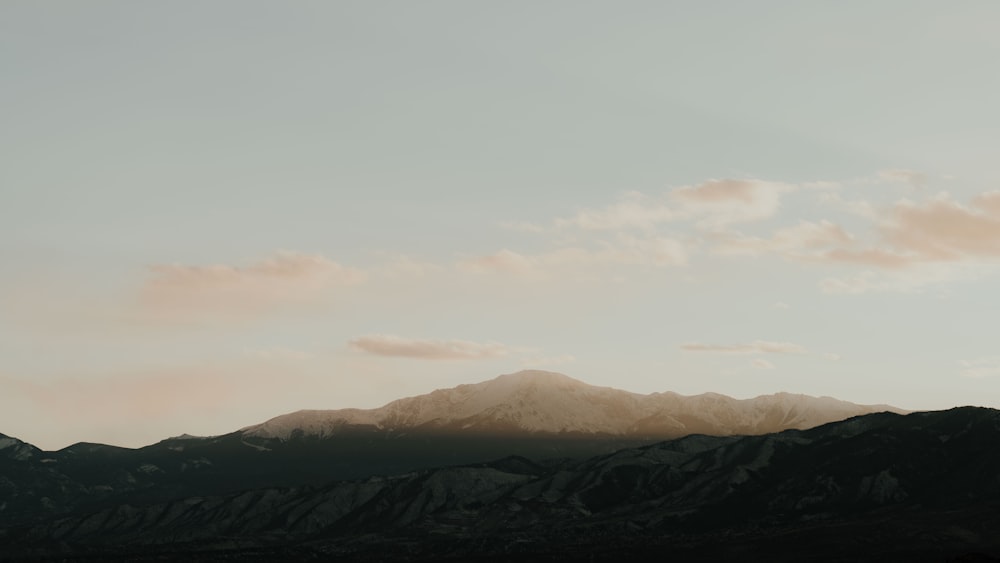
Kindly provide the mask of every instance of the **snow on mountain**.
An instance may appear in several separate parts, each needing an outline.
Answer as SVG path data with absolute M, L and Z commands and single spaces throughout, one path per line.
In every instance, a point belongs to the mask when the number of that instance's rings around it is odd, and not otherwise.
M 376 409 L 310 410 L 291 413 L 242 430 L 244 436 L 287 440 L 297 435 L 321 437 L 333 435 L 350 426 L 364 426 L 387 430 L 422 428 L 476 431 L 506 431 L 532 433 L 576 433 L 627 436 L 673 437 L 694 433 L 721 435 L 769 433 L 791 428 L 804 429 L 866 413 L 884 411 L 905 412 L 886 405 L 859 405 L 831 398 L 781 393 L 742 400 L 714 393 L 686 397 L 672 392 L 643 395 L 611 388 L 593 386 L 558 373 L 529 369 L 476 384 L 468 384 L 394 401 Z

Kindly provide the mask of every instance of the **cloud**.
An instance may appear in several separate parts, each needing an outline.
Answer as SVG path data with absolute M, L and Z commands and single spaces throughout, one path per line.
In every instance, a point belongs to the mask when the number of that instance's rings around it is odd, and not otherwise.
M 989 215 L 995 217 L 1000 217 L 1000 191 L 992 191 L 982 193 L 973 198 L 971 202 L 972 206 Z
M 1000 258 L 1000 215 L 996 207 L 997 198 L 993 193 L 980 195 L 975 201 L 980 209 L 972 209 L 955 202 L 944 196 L 922 204 L 900 203 L 892 211 L 888 225 L 884 229 L 885 238 L 892 246 L 912 253 L 918 261 L 947 261 L 971 258 Z
M 774 369 L 775 365 L 768 361 L 761 358 L 756 358 L 751 362 L 751 366 L 758 369 Z
M 596 242 L 597 248 L 565 247 L 541 253 L 528 255 L 504 249 L 493 254 L 462 260 L 457 264 L 460 269 L 474 273 L 503 273 L 542 278 L 560 270 L 567 270 L 614 265 L 635 265 L 661 267 L 684 265 L 687 261 L 687 252 L 682 242 L 666 237 L 638 237 L 623 233 L 609 241 L 605 240 Z
M 554 221 L 555 227 L 561 229 L 573 227 L 588 231 L 626 230 L 635 229 L 646 231 L 653 231 L 657 224 L 674 220 L 680 218 L 680 212 L 666 204 L 666 202 L 648 196 L 640 192 L 628 192 L 623 200 L 601 209 L 582 210 L 570 218 L 559 218 Z
M 987 273 L 989 268 L 974 269 L 953 267 L 951 272 L 931 267 L 936 264 L 982 265 L 1000 261 L 1000 191 L 981 193 L 964 205 L 943 194 L 920 203 L 906 200 L 878 204 L 864 200 L 847 200 L 833 189 L 878 187 L 877 194 L 899 193 L 892 185 L 923 185 L 927 178 L 917 171 L 896 169 L 841 184 L 828 182 L 792 184 L 751 179 L 717 179 L 677 188 L 655 196 L 631 191 L 609 206 L 580 210 L 574 216 L 555 219 L 548 229 L 535 224 L 510 223 L 509 228 L 540 233 L 557 233 L 562 238 L 551 241 L 556 249 L 531 253 L 505 248 L 495 253 L 460 260 L 457 267 L 468 272 L 510 274 L 539 280 L 578 274 L 582 268 L 612 268 L 623 265 L 663 267 L 689 264 L 692 255 L 706 248 L 718 256 L 778 256 L 799 262 L 854 267 L 854 271 L 825 278 L 819 285 L 825 293 L 857 294 L 875 291 L 916 292 L 928 284 L 967 278 L 973 273 Z M 776 217 L 786 194 L 803 190 L 820 191 L 820 201 L 836 211 L 853 215 L 852 221 L 864 220 L 869 230 L 851 226 L 852 232 L 830 219 L 803 221 L 771 230 L 769 234 L 736 232 L 734 225 L 761 221 Z
M 438 264 L 413 258 L 413 257 L 401 254 L 392 254 L 382 253 L 383 263 L 372 270 L 371 274 L 390 279 L 398 279 L 411 280 L 424 277 L 442 271 L 443 267 Z
M 742 180 L 727 179 L 709 181 L 699 185 L 679 188 L 673 191 L 671 195 L 673 200 L 684 206 L 686 216 L 697 217 L 699 226 L 711 229 L 718 229 L 734 223 L 753 222 L 769 218 L 775 215 L 779 209 L 782 194 L 797 190 L 795 185 L 757 180 Z
M 654 196 L 636 191 L 625 194 L 619 201 L 602 208 L 581 210 L 571 217 L 555 219 L 553 223 L 556 229 L 576 228 L 585 231 L 619 231 L 638 230 L 653 233 L 661 223 L 697 221 L 700 225 L 715 228 L 734 223 L 757 221 L 771 217 L 779 210 L 781 194 L 797 190 L 795 185 L 751 179 L 723 179 L 708 181 L 701 184 L 677 188 L 662 196 Z M 825 183 L 814 186 L 822 189 L 829 189 L 829 185 Z
M 782 302 L 778 301 L 780 302 L 775 302 L 772 306 L 777 309 L 782 309 L 786 310 L 791 308 L 791 306 L 784 302 Z
M 839 248 L 827 252 L 824 257 L 829 261 L 860 264 L 887 269 L 897 269 L 924 263 L 992 260 L 1000 257 L 1000 192 L 986 192 L 973 198 L 971 207 L 955 202 L 946 193 L 921 203 L 902 201 L 895 204 L 877 220 L 881 240 L 874 246 L 863 248 Z
M 212 316 L 241 317 L 254 316 L 286 305 L 307 303 L 320 297 L 331 287 L 355 285 L 365 280 L 366 276 L 361 270 L 343 266 L 322 256 L 283 252 L 245 267 L 223 265 L 200 266 L 180 265 L 153 265 L 149 271 L 150 275 L 140 290 L 139 303 L 144 310 L 160 318 L 192 318 L 199 319 Z
M 826 278 L 820 282 L 820 287 L 823 292 L 829 294 L 849 294 L 854 295 L 877 292 L 891 292 L 916 294 L 921 293 L 929 286 L 955 282 L 972 280 L 996 274 L 1000 271 L 997 266 L 972 263 L 922 263 L 908 266 L 904 269 L 890 271 L 882 270 L 866 270 L 851 276 Z
M 826 353 L 822 354 L 823 359 L 830 361 L 838 361 L 843 357 L 839 354 L 833 353 Z
M 996 377 L 1000 376 L 1000 357 L 989 357 L 970 360 L 958 361 L 961 368 L 961 375 L 972 378 L 977 378 Z
M 494 342 L 482 343 L 460 340 L 436 340 L 407 338 L 391 335 L 365 335 L 350 341 L 349 345 L 354 349 L 379 356 L 398 357 L 432 360 L 461 360 L 490 359 L 509 355 L 513 350 L 502 344 Z
M 995 274 L 1000 263 L 1000 191 L 978 193 L 967 205 L 954 201 L 946 192 L 920 203 L 906 200 L 899 201 L 881 210 L 867 204 L 871 221 L 875 224 L 877 239 L 865 246 L 854 241 L 825 251 L 816 258 L 825 262 L 865 266 L 871 269 L 846 277 L 833 277 L 823 280 L 821 287 L 825 293 L 858 294 L 876 291 L 919 292 L 926 285 L 969 279 Z
M 759 340 L 748 344 L 726 345 L 695 343 L 685 343 L 679 346 L 681 350 L 695 352 L 705 352 L 727 354 L 798 354 L 807 352 L 807 349 L 799 345 L 787 342 L 763 341 Z
M 923 188 L 926 184 L 927 179 L 926 175 L 917 171 L 902 169 L 888 169 L 879 171 L 878 178 L 884 181 L 905 183 L 918 188 Z
M 801 258 L 800 253 L 850 243 L 852 238 L 843 228 L 829 221 L 824 220 L 819 222 L 800 221 L 797 225 L 777 230 L 768 238 L 751 237 L 736 233 L 729 233 L 715 237 L 721 240 L 713 250 L 718 254 L 755 256 L 765 254 L 779 254 L 791 258 Z
M 849 200 L 845 199 L 838 193 L 822 193 L 819 198 L 819 202 L 826 206 L 843 211 L 862 218 L 872 221 L 878 220 L 879 213 L 874 204 L 866 200 Z
M 898 254 L 888 250 L 873 248 L 860 249 L 836 248 L 822 254 L 821 258 L 827 261 L 863 265 L 887 269 L 905 268 L 915 262 L 915 257 Z
M 531 257 L 506 249 L 502 249 L 496 253 L 464 260 L 459 262 L 459 267 L 467 271 L 478 273 L 500 272 L 504 273 L 525 274 L 535 273 L 541 261 L 545 261 L 544 257 Z

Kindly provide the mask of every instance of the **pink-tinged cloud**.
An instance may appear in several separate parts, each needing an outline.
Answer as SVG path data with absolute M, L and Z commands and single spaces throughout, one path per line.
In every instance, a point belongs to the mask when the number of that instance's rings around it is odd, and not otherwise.
M 681 187 L 672 192 L 671 196 L 683 209 L 683 215 L 697 220 L 700 227 L 712 229 L 719 229 L 730 224 L 759 221 L 774 216 L 780 208 L 781 198 L 784 193 L 795 191 L 797 186 L 780 183 L 757 180 L 726 180 L 712 180 L 696 186 Z
M 972 199 L 970 205 L 963 205 L 944 195 L 919 203 L 904 201 L 873 217 L 877 225 L 879 239 L 870 245 L 846 244 L 825 251 L 818 258 L 823 261 L 867 266 L 876 270 L 845 278 L 825 279 L 821 286 L 825 292 L 857 294 L 873 291 L 892 291 L 915 292 L 926 284 L 968 278 L 989 272 L 988 266 L 1000 257 L 1000 192 L 985 192 Z M 880 275 L 879 271 L 889 272 L 891 276 Z
M 687 186 L 675 189 L 666 196 L 652 196 L 639 192 L 630 192 L 617 202 L 602 208 L 580 210 L 572 217 L 555 219 L 554 226 L 558 229 L 576 228 L 585 231 L 615 231 L 620 232 L 638 230 L 648 233 L 655 232 L 659 224 L 695 221 L 699 226 L 717 228 L 733 223 L 756 221 L 771 217 L 779 210 L 781 194 L 797 190 L 794 185 L 756 180 L 723 179 L 711 180 L 695 186 Z
M 993 217 L 1000 217 L 1000 191 L 990 191 L 977 195 L 971 202 L 972 206 Z
M 203 318 L 213 316 L 247 317 L 278 309 L 284 306 L 309 303 L 323 298 L 331 288 L 358 284 L 365 280 L 365 274 L 360 270 L 344 266 L 321 256 L 293 253 L 280 253 L 265 260 L 243 267 L 224 265 L 199 266 L 181 265 L 155 265 L 150 268 L 150 275 L 140 292 L 140 305 L 155 316 L 170 318 Z
M 757 181 L 743 180 L 723 179 L 725 180 L 711 180 L 697 186 L 683 187 L 674 191 L 675 197 L 683 201 L 688 201 L 709 203 L 722 202 L 738 202 L 748 204 L 753 204 L 758 197 L 759 186 Z
M 771 362 L 761 358 L 757 358 L 751 362 L 751 366 L 757 369 L 774 369 L 775 365 Z
M 354 349 L 378 356 L 397 357 L 432 360 L 479 360 L 496 358 L 506 356 L 512 352 L 511 348 L 496 342 L 480 343 L 462 340 L 440 340 L 405 338 L 393 335 L 378 334 L 363 336 L 352 340 L 348 343 Z
M 680 345 L 681 350 L 693 352 L 702 352 L 726 354 L 799 354 L 807 352 L 807 349 L 799 345 L 788 342 L 765 341 L 759 340 L 746 344 L 725 345 L 697 343 L 685 343 Z
M 970 257 L 1000 257 L 1000 215 L 974 210 L 947 199 L 936 199 L 919 205 L 907 203 L 898 204 L 892 212 L 889 225 L 885 229 L 885 237 L 894 247 L 910 251 L 925 260 L 958 260 Z M 993 195 L 987 195 L 977 202 L 991 212 L 995 201 Z

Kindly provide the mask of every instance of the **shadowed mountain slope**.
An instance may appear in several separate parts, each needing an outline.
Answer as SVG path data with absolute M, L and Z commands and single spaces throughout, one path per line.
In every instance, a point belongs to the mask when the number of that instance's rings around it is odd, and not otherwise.
M 61 518 L 0 532 L 0 544 L 24 554 L 85 553 L 146 557 L 186 549 L 208 558 L 221 553 L 295 553 L 321 557 L 413 559 L 571 559 L 586 555 L 605 561 L 627 554 L 673 556 L 686 560 L 740 559 L 790 561 L 806 558 L 833 561 L 942 561 L 974 552 L 1000 554 L 1000 449 L 1000 411 L 970 407 L 902 416 L 888 413 L 866 415 L 804 431 L 794 430 L 761 436 L 692 436 L 579 461 L 546 464 L 518 458 L 312 487 L 268 488 L 227 495 L 179 499 L 171 502 L 118 504 L 90 514 Z

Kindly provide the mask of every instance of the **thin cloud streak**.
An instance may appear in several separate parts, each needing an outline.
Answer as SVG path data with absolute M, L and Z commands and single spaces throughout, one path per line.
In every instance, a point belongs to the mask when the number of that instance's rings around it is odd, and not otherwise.
M 963 360 L 959 362 L 961 368 L 961 375 L 971 378 L 975 378 L 1000 377 L 1000 357 L 989 357 L 987 358 L 981 358 L 970 360 Z
M 385 334 L 363 336 L 349 341 L 349 346 L 353 349 L 378 356 L 395 357 L 429 360 L 480 360 L 497 358 L 509 355 L 513 350 L 508 346 L 494 342 L 480 343 L 462 340 L 437 340 L 408 338 Z
M 665 237 L 637 237 L 621 233 L 614 241 L 600 241 L 600 248 L 565 247 L 538 254 L 523 254 L 507 249 L 503 249 L 493 254 L 463 260 L 458 263 L 459 269 L 473 273 L 500 273 L 515 274 L 532 277 L 546 277 L 556 272 L 604 266 L 621 265 L 664 267 L 684 265 L 688 259 L 686 247 L 679 241 Z
M 327 291 L 335 287 L 357 285 L 366 280 L 366 274 L 361 270 L 345 266 L 321 256 L 286 252 L 282 252 L 246 267 L 224 265 L 197 266 L 172 264 L 150 266 L 149 276 L 140 290 L 139 307 L 156 318 L 181 320 L 220 317 L 242 318 L 255 316 L 291 305 L 307 303 L 322 299 Z

